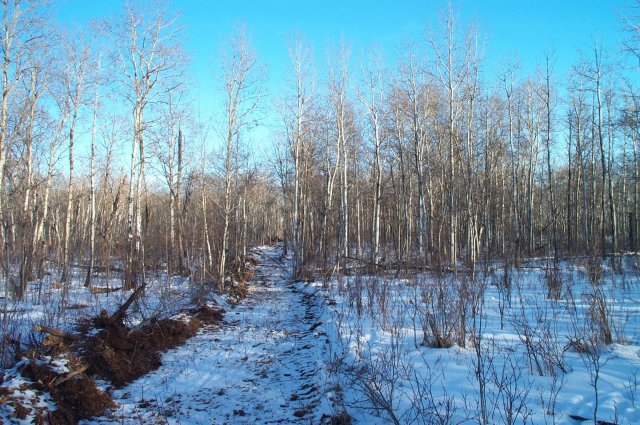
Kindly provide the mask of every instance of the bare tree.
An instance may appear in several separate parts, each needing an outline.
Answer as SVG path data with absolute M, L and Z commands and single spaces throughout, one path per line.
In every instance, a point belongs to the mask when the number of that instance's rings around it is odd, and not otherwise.
M 147 113 L 149 108 L 160 94 L 171 88 L 172 82 L 180 78 L 185 60 L 177 43 L 178 29 L 175 16 L 170 16 L 166 5 L 153 1 L 145 10 L 125 6 L 124 14 L 119 20 L 107 25 L 107 30 L 116 43 L 115 62 L 119 65 L 121 82 L 125 89 L 125 97 L 132 106 L 133 116 L 133 129 L 129 186 L 127 201 L 127 217 L 126 256 L 124 282 L 126 288 L 134 288 L 140 283 L 144 284 L 144 250 L 142 220 L 142 196 L 145 171 L 145 129 L 147 125 Z
M 350 180 L 349 171 L 349 149 L 351 132 L 349 127 L 350 113 L 350 106 L 348 100 L 348 93 L 350 81 L 349 72 L 349 66 L 351 47 L 342 42 L 339 49 L 336 53 L 334 59 L 330 61 L 329 81 L 328 81 L 330 105 L 332 114 L 336 146 L 336 173 L 341 164 L 340 175 L 341 179 L 340 204 L 340 228 L 337 236 L 338 246 L 336 253 L 337 263 L 340 264 L 339 257 L 349 257 L 349 204 L 350 200 L 349 193 Z
M 222 80 L 224 91 L 224 137 L 225 141 L 223 189 L 223 228 L 221 237 L 222 243 L 220 254 L 218 273 L 218 289 L 222 288 L 226 271 L 229 242 L 229 229 L 234 203 L 232 199 L 232 186 L 234 175 L 234 160 L 243 131 L 248 129 L 257 123 L 256 113 L 260 103 L 265 94 L 264 78 L 266 70 L 258 62 L 257 57 L 248 38 L 245 27 L 241 26 L 236 29 L 224 48 L 221 65 L 223 73 Z
M 362 65 L 361 69 L 364 91 L 359 92 L 359 97 L 367 112 L 374 149 L 374 166 L 373 175 L 374 180 L 372 238 L 371 261 L 376 264 L 380 261 L 380 234 L 382 183 L 382 154 L 383 144 L 382 127 L 383 115 L 384 89 L 382 59 L 379 54 L 372 52 L 369 56 L 369 65 Z
M 68 132 L 68 148 L 69 168 L 68 187 L 65 222 L 63 239 L 62 262 L 62 271 L 61 282 L 68 283 L 70 276 L 69 264 L 71 255 L 70 250 L 72 214 L 74 191 L 74 153 L 77 125 L 81 108 L 86 102 L 87 88 L 87 75 L 89 63 L 91 46 L 87 43 L 69 38 L 65 45 L 65 50 L 64 89 L 66 101 L 69 105 L 70 117 Z
M 90 203 L 90 214 L 89 257 L 86 277 L 84 284 L 86 288 L 92 286 L 92 278 L 95 262 L 95 244 L 96 222 L 96 199 L 95 176 L 96 142 L 97 124 L 99 101 L 99 91 L 101 75 L 101 53 L 99 53 L 96 64 L 96 74 L 93 105 L 92 125 L 91 134 L 90 163 L 89 169 L 90 185 L 89 201 Z
M 636 59 L 637 63 L 636 67 L 640 68 L 640 14 L 637 12 L 640 6 L 640 2 L 636 0 L 634 5 L 630 7 L 629 13 L 622 17 L 626 32 L 629 34 L 627 39 L 623 41 L 623 48 L 627 53 Z
M 31 54 L 28 59 L 29 67 L 29 76 L 23 80 L 25 87 L 24 101 L 25 105 L 19 121 L 24 128 L 22 132 L 24 143 L 23 157 L 25 164 L 24 194 L 20 219 L 22 230 L 22 257 L 20 265 L 20 281 L 17 295 L 21 299 L 27 288 L 28 281 L 33 278 L 33 261 L 37 251 L 37 231 L 40 205 L 37 200 L 37 185 L 35 181 L 34 159 L 35 141 L 35 129 L 41 125 L 38 118 L 42 107 L 39 102 L 47 92 L 50 75 L 47 69 L 50 64 L 50 57 L 44 53 L 44 49 L 38 49 Z
M 439 46 L 435 38 L 430 39 L 436 58 L 436 74 L 438 79 L 445 91 L 447 100 L 447 127 L 446 134 L 448 138 L 447 149 L 447 174 L 446 178 L 448 183 L 447 194 L 448 243 L 449 264 L 455 269 L 457 258 L 457 237 L 458 215 L 457 209 L 454 204 L 457 197 L 456 176 L 456 165 L 457 145 L 459 141 L 459 135 L 456 126 L 456 121 L 461 110 L 461 91 L 471 68 L 468 64 L 476 61 L 474 45 L 474 38 L 473 33 L 469 33 L 462 47 L 457 40 L 453 10 L 449 8 L 445 23 L 444 46 Z
M 429 259 L 429 226 L 426 196 L 425 192 L 429 190 L 425 173 L 428 149 L 426 128 L 428 124 L 426 120 L 429 114 L 428 105 L 433 92 L 430 87 L 425 70 L 424 64 L 419 61 L 413 46 L 409 46 L 405 61 L 400 68 L 401 87 L 400 91 L 406 98 L 407 105 L 398 104 L 397 112 L 403 112 L 405 117 L 399 116 L 395 125 L 398 142 L 401 142 L 403 137 L 398 132 L 403 127 L 402 118 L 406 118 L 409 122 L 411 149 L 413 166 L 417 181 L 417 198 L 418 202 L 417 215 L 417 233 L 419 254 L 423 263 L 428 265 Z M 410 243 L 409 231 L 407 233 L 407 243 Z M 403 180 L 406 178 L 402 170 Z M 406 216 L 407 226 L 409 221 Z
M 517 66 L 511 65 L 505 69 L 500 77 L 506 97 L 508 124 L 508 142 L 511 161 L 510 160 L 511 168 L 510 172 L 511 178 L 511 188 L 510 195 L 511 199 L 510 206 L 510 218 L 511 236 L 513 240 L 513 253 L 517 265 L 521 249 L 521 236 L 519 211 L 518 174 L 518 150 L 515 142 L 514 129 L 515 124 L 514 85 L 515 73 Z M 505 248 L 503 243 L 503 249 Z
M 299 38 L 289 47 L 289 55 L 293 72 L 292 79 L 293 90 L 288 101 L 285 120 L 289 129 L 291 149 L 293 158 L 294 186 L 292 226 L 292 248 L 293 270 L 294 276 L 298 277 L 302 276 L 305 259 L 305 250 L 304 229 L 307 218 L 304 213 L 304 205 L 307 194 L 305 188 L 304 176 L 309 165 L 305 160 L 310 136 L 309 131 L 311 117 L 313 97 L 313 82 L 312 78 L 313 68 L 310 50 Z
M 10 278 L 11 260 L 10 245 L 7 236 L 11 221 L 6 214 L 5 184 L 6 170 L 11 133 L 9 129 L 10 104 L 15 95 L 15 90 L 22 78 L 26 75 L 34 75 L 26 71 L 28 56 L 34 53 L 34 49 L 39 43 L 43 35 L 43 21 L 41 13 L 45 8 L 47 1 L 3 0 L 0 4 L 2 8 L 2 74 L 0 104 L 0 246 L 5 283 L 4 321 L 7 317 L 6 312 Z
M 603 97 L 603 88 L 606 76 L 611 74 L 611 69 L 605 58 L 601 47 L 595 40 L 593 51 L 593 60 L 583 59 L 579 66 L 575 67 L 574 71 L 583 79 L 594 98 L 593 113 L 593 139 L 597 144 L 599 153 L 601 185 L 600 198 L 600 223 L 601 255 L 605 255 L 607 251 L 607 236 L 611 238 L 611 247 L 614 253 L 617 249 L 617 227 L 616 206 L 613 191 L 613 184 L 610 167 L 607 158 L 610 154 L 610 150 L 605 146 L 606 132 L 604 115 L 605 111 L 605 101 Z M 609 213 L 609 235 L 607 235 L 607 212 Z M 595 157 L 595 151 L 590 153 Z
M 186 93 L 176 86 L 173 90 L 167 92 L 163 102 L 165 106 L 160 118 L 161 125 L 153 135 L 152 151 L 158 160 L 162 175 L 166 181 L 169 194 L 169 239 L 166 251 L 166 258 L 168 275 L 172 276 L 175 272 L 182 275 L 186 270 L 186 262 L 183 236 L 184 230 L 184 212 L 182 206 L 182 186 L 184 175 L 184 136 L 183 127 L 188 119 L 187 112 L 188 107 L 184 101 Z

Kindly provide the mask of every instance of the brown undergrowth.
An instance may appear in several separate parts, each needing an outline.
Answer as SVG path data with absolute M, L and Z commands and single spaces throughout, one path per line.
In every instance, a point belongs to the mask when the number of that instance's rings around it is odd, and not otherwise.
M 13 407 L 13 417 L 23 420 L 30 416 L 35 424 L 74 424 L 83 419 L 102 415 L 114 405 L 110 395 L 97 387 L 95 377 L 111 382 L 116 387 L 121 387 L 141 376 L 161 366 L 161 352 L 182 345 L 203 327 L 221 322 L 225 310 L 214 305 L 208 305 L 191 309 L 182 313 L 175 318 L 152 320 L 133 328 L 128 328 L 119 317 L 109 316 L 105 313 L 77 326 L 78 333 L 70 334 L 49 330 L 60 334 L 47 336 L 45 345 L 26 354 L 27 359 L 18 371 L 22 376 L 30 380 L 30 384 L 23 383 L 20 388 L 6 388 L 4 381 L 0 387 L 0 403 Z M 48 393 L 56 406 L 55 411 L 42 408 L 41 397 L 36 394 Z M 31 400 L 27 400 L 22 396 L 29 390 L 35 394 Z
M 258 263 L 254 258 L 248 257 L 242 266 L 236 266 L 234 262 L 231 266 L 232 273 L 230 278 L 225 283 L 225 292 L 229 295 L 228 302 L 234 305 L 240 302 L 249 295 L 249 287 L 248 282 L 252 280 L 254 276 L 253 268 Z
M 41 392 L 48 392 L 57 405 L 57 410 L 49 411 L 37 409 L 35 422 L 42 424 L 75 424 L 81 419 L 96 416 L 104 413 L 106 409 L 115 406 L 109 394 L 99 389 L 92 378 L 84 372 L 78 373 L 67 379 L 68 375 L 85 368 L 83 362 L 73 355 L 67 354 L 69 372 L 62 374 L 48 363 L 33 357 L 21 370 L 21 374 L 31 380 L 35 389 Z
M 77 326 L 77 333 L 70 334 L 41 326 L 39 330 L 49 333 L 42 346 L 25 353 L 18 371 L 25 379 L 16 388 L 3 375 L 0 379 L 0 403 L 11 408 L 13 418 L 23 420 L 29 417 L 35 424 L 74 424 L 83 419 L 102 415 L 114 405 L 109 393 L 98 388 L 94 379 L 99 378 L 110 382 L 116 387 L 120 387 L 161 366 L 161 352 L 183 344 L 203 327 L 216 324 L 222 320 L 224 313 L 223 309 L 214 304 L 205 305 L 190 309 L 173 318 L 167 319 L 152 319 L 132 328 L 127 327 L 123 321 L 125 308 L 132 303 L 128 301 L 111 317 L 104 311 L 98 316 Z M 55 405 L 55 409 L 48 408 L 44 400 L 50 398 Z
M 89 365 L 88 372 L 98 377 L 112 382 L 115 387 L 122 387 L 135 379 L 159 367 L 162 352 L 182 344 L 195 335 L 201 327 L 217 323 L 222 319 L 224 311 L 220 308 L 202 306 L 184 313 L 179 318 L 171 319 L 152 320 L 137 328 L 129 329 L 120 321 L 116 322 L 102 316 L 93 319 L 92 328 L 102 330 L 94 336 L 82 340 L 79 345 L 78 350 Z

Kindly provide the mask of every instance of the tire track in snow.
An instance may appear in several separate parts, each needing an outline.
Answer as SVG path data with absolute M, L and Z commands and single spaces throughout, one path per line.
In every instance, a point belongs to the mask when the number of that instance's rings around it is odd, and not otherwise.
M 112 392 L 119 407 L 107 418 L 95 419 L 84 423 L 117 423 L 128 422 L 187 424 L 319 423 L 322 413 L 330 414 L 324 391 L 326 387 L 325 361 L 328 349 L 327 338 L 321 326 L 322 304 L 321 296 L 306 288 L 303 282 L 293 282 L 287 269 L 288 262 L 280 258 L 281 248 L 264 247 L 253 251 L 258 264 L 255 268 L 250 294 L 241 304 L 228 310 L 221 326 L 203 331 L 183 345 L 164 354 L 161 368 L 135 381 L 127 387 Z

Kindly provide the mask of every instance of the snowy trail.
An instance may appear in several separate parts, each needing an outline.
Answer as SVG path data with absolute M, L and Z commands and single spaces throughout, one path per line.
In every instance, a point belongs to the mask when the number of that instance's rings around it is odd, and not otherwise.
M 327 337 L 321 326 L 322 306 L 321 297 L 301 282 L 295 282 L 290 278 L 286 261 L 280 259 L 280 248 L 264 247 L 255 251 L 254 256 L 258 260 L 250 294 L 240 305 L 227 311 L 224 322 L 217 328 L 204 330 L 184 345 L 166 353 L 161 368 L 135 381 L 128 386 L 112 392 L 118 406 L 108 417 L 90 420 L 86 424 L 127 423 L 218 424 L 318 423 L 322 413 L 330 413 L 324 391 L 327 386 L 324 367 L 328 349 Z

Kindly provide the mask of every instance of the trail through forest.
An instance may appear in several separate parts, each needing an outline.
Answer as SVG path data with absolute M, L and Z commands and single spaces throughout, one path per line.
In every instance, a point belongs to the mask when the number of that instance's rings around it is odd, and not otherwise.
M 229 310 L 220 325 L 206 328 L 184 345 L 164 354 L 161 368 L 113 392 L 114 401 L 119 405 L 105 417 L 82 422 L 86 424 L 128 423 L 218 424 L 318 423 L 323 415 L 330 415 L 325 368 L 329 347 L 326 333 L 322 329 L 322 297 L 302 282 L 292 281 L 286 257 L 281 257 L 282 249 L 278 247 L 264 247 L 255 250 L 254 256 L 258 262 L 249 296 L 237 306 Z

